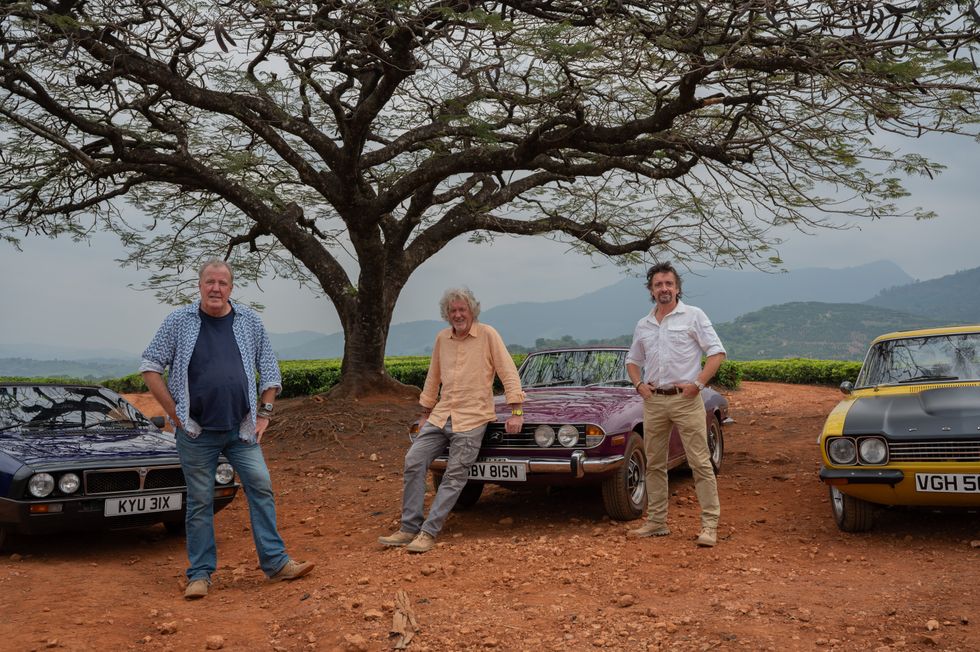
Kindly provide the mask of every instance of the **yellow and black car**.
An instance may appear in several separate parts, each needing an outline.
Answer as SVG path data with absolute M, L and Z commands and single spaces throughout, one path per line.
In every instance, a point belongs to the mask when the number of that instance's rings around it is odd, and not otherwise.
M 834 518 L 840 530 L 851 532 L 866 531 L 873 526 L 876 506 L 980 507 L 980 324 L 889 333 L 874 339 L 855 383 L 843 382 L 840 390 L 848 396 L 829 414 L 819 439 L 822 461 L 819 479 L 828 484 Z

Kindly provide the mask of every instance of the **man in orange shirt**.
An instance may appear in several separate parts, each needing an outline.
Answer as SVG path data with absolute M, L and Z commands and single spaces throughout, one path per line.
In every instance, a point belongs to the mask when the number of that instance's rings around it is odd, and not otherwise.
M 432 549 L 447 517 L 466 483 L 470 467 L 477 458 L 487 424 L 496 420 L 492 387 L 495 374 L 501 379 L 512 415 L 505 423 L 506 433 L 519 433 L 523 426 L 522 404 L 524 397 L 516 367 L 499 334 L 490 326 L 477 322 L 480 306 L 471 291 L 465 288 L 446 290 L 440 302 L 441 315 L 451 325 L 437 334 L 426 380 L 419 400 L 423 410 L 420 421 L 421 427 L 405 457 L 401 528 L 392 535 L 378 538 L 384 546 L 406 546 L 410 552 L 423 553 Z M 435 458 L 449 445 L 447 466 L 429 511 L 428 517 L 424 519 L 424 501 L 427 470 Z

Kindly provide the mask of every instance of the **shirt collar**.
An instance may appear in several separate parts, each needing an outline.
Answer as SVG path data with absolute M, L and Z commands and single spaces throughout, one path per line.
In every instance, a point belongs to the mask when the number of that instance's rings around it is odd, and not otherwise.
M 467 339 L 470 337 L 477 337 L 478 329 L 480 325 L 475 319 L 468 333 L 465 339 Z M 450 339 L 456 339 L 452 326 L 450 325 L 447 332 Z
M 664 317 L 664 319 L 676 314 L 682 314 L 686 312 L 686 305 L 682 301 L 678 299 L 677 304 L 673 310 Z M 663 323 L 657 321 L 655 314 L 656 314 L 656 306 L 649 311 L 647 318 L 653 324 Z

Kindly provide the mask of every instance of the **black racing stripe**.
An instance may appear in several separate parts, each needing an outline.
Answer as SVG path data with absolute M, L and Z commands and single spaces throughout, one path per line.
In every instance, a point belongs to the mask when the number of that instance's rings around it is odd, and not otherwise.
M 858 398 L 846 415 L 843 427 L 843 435 L 881 434 L 891 439 L 917 440 L 932 437 L 947 439 L 980 438 L 980 387 L 954 387 L 933 389 L 911 394 L 867 397 Z

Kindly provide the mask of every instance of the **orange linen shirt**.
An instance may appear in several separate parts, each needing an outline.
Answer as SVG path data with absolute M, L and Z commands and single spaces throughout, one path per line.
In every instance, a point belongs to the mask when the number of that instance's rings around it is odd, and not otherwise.
M 492 389 L 494 374 L 500 377 L 508 404 L 523 404 L 524 397 L 516 367 L 498 332 L 488 325 L 474 322 L 464 338 L 456 338 L 451 327 L 442 330 L 436 336 L 429 369 L 419 401 L 422 406 L 432 410 L 427 421 L 442 428 L 450 417 L 454 432 L 465 432 L 496 420 Z

